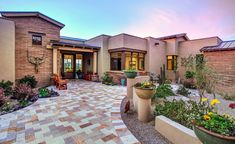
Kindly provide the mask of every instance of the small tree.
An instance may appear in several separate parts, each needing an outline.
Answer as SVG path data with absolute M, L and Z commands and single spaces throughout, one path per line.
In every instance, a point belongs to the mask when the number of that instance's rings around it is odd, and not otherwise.
M 219 78 L 216 72 L 207 64 L 205 59 L 201 55 L 199 56 L 194 56 L 190 55 L 189 57 L 183 58 L 181 60 L 181 66 L 185 67 L 186 70 L 195 72 L 195 76 L 196 82 L 195 84 L 197 89 L 198 89 L 200 97 L 200 102 L 203 96 L 204 97 L 205 97 L 205 93 L 206 91 L 210 91 L 213 95 L 215 99 L 215 95 L 216 83 L 218 82 Z

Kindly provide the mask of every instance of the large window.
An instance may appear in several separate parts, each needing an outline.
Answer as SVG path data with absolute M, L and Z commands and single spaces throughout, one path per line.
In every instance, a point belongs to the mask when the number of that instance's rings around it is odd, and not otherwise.
M 121 63 L 122 64 L 121 62 L 122 52 L 114 52 L 116 53 L 111 53 L 111 70 L 122 70 L 122 68 L 120 67 L 122 67 Z
M 177 66 L 177 56 L 175 55 L 168 55 L 167 58 L 167 70 L 174 70 Z
M 132 68 L 138 70 L 144 70 L 144 53 L 134 52 L 112 52 L 111 55 L 111 70 L 121 70 L 128 69 Z

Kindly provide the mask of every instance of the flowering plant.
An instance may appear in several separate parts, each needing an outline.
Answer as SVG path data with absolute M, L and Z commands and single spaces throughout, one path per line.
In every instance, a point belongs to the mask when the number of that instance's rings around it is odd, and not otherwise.
M 207 107 L 207 108 L 198 115 L 194 117 L 193 123 L 197 126 L 202 127 L 208 130 L 222 135 L 231 136 L 235 136 L 235 118 L 226 114 L 221 115 L 217 113 L 216 106 L 216 105 L 220 103 L 221 102 L 217 99 L 214 99 L 210 101 L 206 98 L 202 98 L 201 100 L 201 104 Z
M 134 86 L 138 88 L 149 89 L 155 89 L 156 87 L 152 82 L 147 81 L 140 83 L 136 83 Z
M 231 103 L 230 105 L 229 103 L 229 107 L 232 109 L 235 109 L 235 103 Z

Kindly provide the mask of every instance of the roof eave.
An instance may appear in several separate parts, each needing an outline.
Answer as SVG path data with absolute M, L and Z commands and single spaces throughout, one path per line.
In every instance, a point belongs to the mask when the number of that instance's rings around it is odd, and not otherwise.
M 15 17 L 39 17 L 55 25 L 56 25 L 62 29 L 65 25 L 64 24 L 60 22 L 55 20 L 55 19 L 49 17 L 39 12 L 15 12 L 12 11 L 8 12 L 0 12 L 3 17 L 8 17 L 6 18 Z

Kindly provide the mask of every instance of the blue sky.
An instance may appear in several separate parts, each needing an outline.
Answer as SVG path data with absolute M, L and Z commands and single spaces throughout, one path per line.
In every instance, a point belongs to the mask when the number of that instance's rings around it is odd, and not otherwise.
M 150 36 L 157 37 L 179 33 L 188 33 L 189 39 L 214 36 L 220 36 L 223 40 L 235 39 L 235 8 L 234 10 L 235 0 L 98 0 L 70 0 L 68 1 L 62 0 L 0 0 L 0 11 L 38 11 L 67 25 L 61 30 L 61 35 L 75 37 L 83 38 L 87 39 L 102 34 L 114 35 L 121 33 L 127 33 L 143 37 Z

